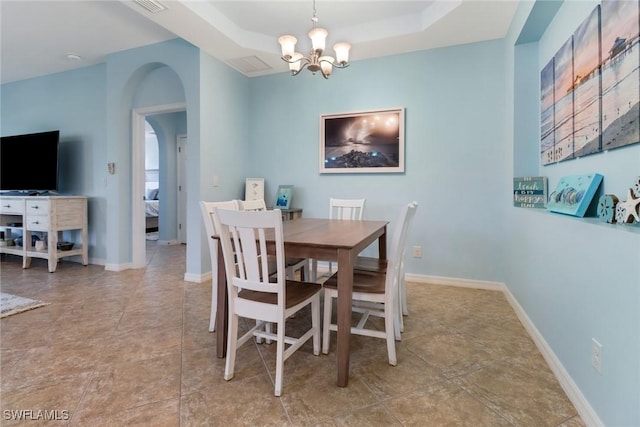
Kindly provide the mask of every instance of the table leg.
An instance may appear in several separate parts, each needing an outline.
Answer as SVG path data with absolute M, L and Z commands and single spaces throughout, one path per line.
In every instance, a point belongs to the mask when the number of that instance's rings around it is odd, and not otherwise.
M 216 332 L 216 349 L 218 358 L 223 358 L 226 356 L 226 352 L 228 325 L 228 311 L 227 294 L 226 277 L 222 247 L 218 241 L 217 274 L 218 282 L 217 291 Z
M 350 336 L 352 309 L 353 275 L 353 257 L 351 251 L 346 249 L 338 249 L 338 287 L 337 310 L 337 363 L 338 373 L 337 384 L 340 388 L 348 386 L 350 358 Z
M 386 227 L 385 225 L 384 233 L 379 237 L 378 241 L 379 255 L 379 259 L 387 259 L 387 247 L 386 238 L 387 234 L 386 231 Z

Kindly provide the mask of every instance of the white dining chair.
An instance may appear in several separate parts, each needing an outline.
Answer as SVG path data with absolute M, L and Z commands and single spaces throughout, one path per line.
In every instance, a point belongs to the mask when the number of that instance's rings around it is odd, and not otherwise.
M 254 337 L 276 341 L 276 371 L 274 389 L 275 397 L 282 394 L 284 362 L 309 339 L 313 339 L 313 354 L 320 355 L 320 294 L 322 287 L 317 284 L 286 279 L 285 258 L 281 211 L 235 211 L 215 209 L 213 214 L 216 228 L 219 232 L 224 258 L 227 277 L 229 316 L 227 340 L 227 349 L 224 379 L 228 381 L 233 379 L 237 349 Z M 298 337 L 286 336 L 286 319 L 310 305 L 311 307 L 311 327 Z M 276 270 L 275 277 L 268 269 L 267 238 L 272 232 L 275 240 L 275 253 Z M 256 325 L 238 337 L 238 323 L 240 317 L 256 320 Z M 276 333 L 271 333 L 267 327 L 272 324 L 276 324 Z
M 363 220 L 364 208 L 366 200 L 365 198 L 358 199 L 346 199 L 330 198 L 329 203 L 329 219 L 352 220 Z M 311 262 L 311 281 L 317 281 L 317 260 L 313 259 Z M 333 274 L 332 267 L 332 262 L 328 262 L 329 274 Z
M 400 309 L 397 316 L 399 331 L 404 332 L 404 321 L 403 316 L 408 316 L 409 312 L 408 310 L 406 286 L 405 273 L 406 244 L 401 247 L 401 253 L 399 258 L 398 279 L 398 302 Z M 385 273 L 387 266 L 387 260 L 383 260 L 377 257 L 372 257 L 358 256 L 354 262 L 354 272 L 376 272 L 381 274 Z M 419 205 L 415 200 L 412 204 Z
M 402 254 L 408 230 L 417 208 L 417 204 L 413 202 L 403 206 L 399 216 L 397 224 L 392 237 L 390 252 L 386 265 L 386 270 L 384 274 L 376 272 L 354 271 L 353 286 L 353 312 L 362 314 L 358 324 L 350 329 L 352 334 L 381 338 L 386 340 L 389 364 L 395 366 L 397 361 L 395 342 L 399 337 L 399 332 L 397 316 L 399 308 L 398 301 L 398 271 L 400 267 Z M 322 350 L 326 355 L 329 351 L 330 331 L 337 331 L 337 324 L 332 322 L 333 300 L 338 297 L 337 273 L 331 276 L 323 285 L 324 295 L 323 341 Z M 370 316 L 384 317 L 384 331 L 366 326 Z
M 213 219 L 213 209 L 218 208 L 232 210 L 239 210 L 239 206 L 236 200 L 229 200 L 231 201 L 211 202 L 201 201 L 200 204 L 202 217 L 205 227 L 206 239 L 208 243 L 211 261 L 212 277 L 212 289 L 211 308 L 209 330 L 211 332 L 215 331 L 216 322 L 217 300 L 218 276 L 218 241 L 212 238 L 216 234 Z
M 300 271 L 301 277 L 304 280 L 309 278 L 310 271 L 309 260 L 305 258 L 286 258 L 287 278 L 294 280 L 296 271 Z M 238 200 L 239 210 L 246 211 L 266 211 L 267 209 L 266 203 L 264 199 L 257 199 L 253 200 Z

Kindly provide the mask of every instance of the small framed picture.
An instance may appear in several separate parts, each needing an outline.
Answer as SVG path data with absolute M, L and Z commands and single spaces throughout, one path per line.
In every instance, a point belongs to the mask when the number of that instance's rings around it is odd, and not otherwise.
M 274 209 L 286 210 L 290 208 L 291 204 L 292 193 L 293 185 L 280 185 L 278 188 Z
M 246 178 L 245 191 L 245 200 L 249 201 L 254 200 L 264 199 L 264 178 Z

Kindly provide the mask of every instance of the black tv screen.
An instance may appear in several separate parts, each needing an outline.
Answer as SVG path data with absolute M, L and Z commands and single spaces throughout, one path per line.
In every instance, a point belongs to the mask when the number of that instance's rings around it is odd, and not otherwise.
M 5 191 L 11 190 L 18 191 L 58 191 L 58 164 L 59 130 L 29 134 L 0 137 L 0 190 Z

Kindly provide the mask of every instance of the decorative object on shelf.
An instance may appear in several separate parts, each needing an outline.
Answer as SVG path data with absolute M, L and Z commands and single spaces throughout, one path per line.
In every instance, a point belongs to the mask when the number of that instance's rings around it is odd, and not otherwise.
M 616 207 L 619 201 L 617 196 L 611 194 L 607 194 L 601 196 L 599 200 L 598 205 L 597 211 L 598 217 L 601 221 L 609 223 L 616 223 Z
M 619 202 L 618 205 L 619 210 L 616 211 L 617 217 L 617 221 L 621 223 L 627 223 L 640 222 L 640 197 L 635 197 L 632 187 L 627 191 L 627 200 Z
M 62 242 L 57 242 L 56 247 L 57 245 L 57 250 L 64 251 L 68 251 L 72 249 L 73 249 L 74 243 L 72 242 L 64 241 L 60 241 Z
M 404 172 L 404 108 L 335 114 L 325 114 L 320 116 L 320 173 L 391 173 Z
M 634 183 L 632 187 L 632 189 L 634 196 L 640 198 L 640 177 L 638 177 Z
M 292 196 L 292 192 L 293 186 L 291 185 L 280 185 L 278 188 L 274 209 L 286 210 L 290 208 Z
M 349 52 L 351 45 L 345 42 L 336 43 L 333 47 L 336 54 L 335 60 L 332 56 L 323 55 L 325 49 L 326 39 L 328 32 L 324 29 L 316 26 L 318 22 L 318 18 L 316 14 L 315 0 L 313 0 L 313 4 L 312 29 L 307 33 L 312 42 L 312 50 L 305 58 L 302 53 L 295 52 L 295 46 L 297 42 L 297 38 L 291 35 L 284 35 L 279 37 L 278 41 L 281 46 L 283 61 L 287 62 L 292 75 L 296 75 L 306 68 L 314 74 L 319 71 L 326 80 L 331 75 L 333 67 L 340 68 L 345 68 L 349 66 L 348 62 Z
M 514 194 L 514 206 L 528 208 L 546 208 L 548 199 L 547 194 L 548 190 L 547 177 L 515 177 L 513 190 Z
M 574 33 L 561 47 L 542 70 L 540 75 L 541 129 L 540 152 L 542 166 L 640 142 L 640 85 L 638 64 L 640 60 L 640 54 L 638 34 L 640 30 L 640 3 L 636 1 L 623 1 L 603 0 L 576 29 Z
M 245 200 L 249 201 L 250 200 L 257 200 L 264 199 L 264 178 L 247 178 L 245 185 Z
M 555 191 L 551 193 L 549 198 L 548 209 L 553 212 L 566 214 L 580 217 L 584 216 L 603 178 L 601 174 L 594 173 L 582 175 L 574 175 L 562 177 L 556 187 Z
M 610 223 L 627 224 L 635 223 L 640 223 L 640 178 L 639 176 L 628 190 L 627 195 L 627 200 L 621 202 L 616 195 L 609 194 L 601 196 L 598 205 L 598 217 L 603 221 Z

